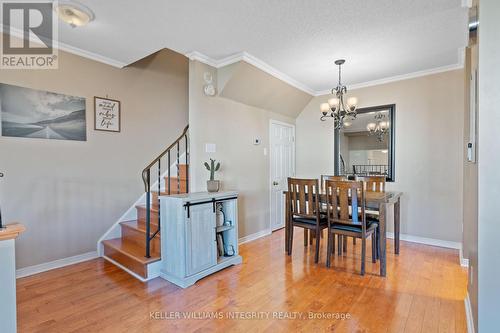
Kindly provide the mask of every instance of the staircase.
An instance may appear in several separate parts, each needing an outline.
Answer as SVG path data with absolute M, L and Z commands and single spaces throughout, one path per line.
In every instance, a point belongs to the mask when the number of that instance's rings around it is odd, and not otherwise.
M 159 272 L 155 269 L 161 260 L 161 240 L 159 195 L 170 195 L 187 193 L 189 186 L 189 156 L 188 127 L 186 127 L 180 137 L 148 165 L 141 173 L 145 188 L 145 202 L 135 206 L 135 212 L 136 218 L 132 220 L 119 221 L 105 234 L 111 236 L 101 241 L 103 257 L 109 261 L 125 270 L 142 281 L 146 281 L 158 276 Z M 156 176 L 153 182 L 152 173 Z

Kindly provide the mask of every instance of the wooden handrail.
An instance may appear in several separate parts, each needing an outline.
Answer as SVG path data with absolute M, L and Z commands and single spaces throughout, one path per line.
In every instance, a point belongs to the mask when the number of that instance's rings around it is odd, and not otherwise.
M 163 157 L 179 143 L 186 134 L 189 128 L 189 125 L 187 125 L 180 136 L 167 148 L 161 153 L 147 166 L 143 169 L 142 173 L 142 177 L 145 187 L 145 191 L 148 192 L 148 186 L 146 174 L 148 170 L 149 170 Z

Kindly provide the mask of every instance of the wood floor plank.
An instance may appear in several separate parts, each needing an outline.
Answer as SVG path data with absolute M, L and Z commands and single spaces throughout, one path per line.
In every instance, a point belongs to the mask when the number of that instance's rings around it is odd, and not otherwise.
M 392 241 L 388 241 L 387 260 L 387 278 L 378 276 L 379 264 L 372 264 L 368 254 L 365 277 L 360 276 L 360 242 L 354 247 L 350 241 L 344 256 L 333 256 L 331 268 L 325 268 L 326 250 L 326 238 L 322 238 L 320 264 L 314 264 L 314 246 L 303 247 L 302 232 L 295 232 L 292 257 L 284 253 L 284 230 L 271 235 L 240 246 L 240 253 L 244 259 L 242 265 L 231 267 L 201 280 L 185 290 L 159 278 L 143 284 L 117 267 L 101 259 L 97 259 L 28 277 L 18 280 L 18 327 L 20 332 L 128 332 L 363 332 L 467 332 L 463 302 L 466 293 L 467 273 L 459 266 L 458 251 L 405 242 L 401 242 L 401 255 L 394 255 Z M 321 316 L 348 314 L 348 319 L 334 319 Z

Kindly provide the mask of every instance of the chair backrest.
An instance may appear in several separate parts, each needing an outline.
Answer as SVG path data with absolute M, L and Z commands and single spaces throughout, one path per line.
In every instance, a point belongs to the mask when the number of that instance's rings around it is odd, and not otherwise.
M 324 192 L 325 188 L 325 183 L 327 180 L 331 180 L 342 181 L 348 180 L 346 176 L 342 176 L 326 175 L 321 175 L 321 187 Z
M 335 223 L 361 225 L 363 232 L 366 231 L 365 200 L 365 192 L 363 182 L 359 181 L 334 181 L 328 180 L 325 184 L 325 190 L 327 209 L 328 225 Z
M 319 204 L 319 187 L 317 179 L 308 179 L 288 178 L 288 190 L 290 201 L 290 210 L 291 216 L 295 216 L 309 218 L 316 218 L 319 220 L 320 211 Z
M 366 192 L 385 192 L 386 177 L 384 176 L 356 176 L 356 181 L 361 181 L 364 183 L 364 187 Z

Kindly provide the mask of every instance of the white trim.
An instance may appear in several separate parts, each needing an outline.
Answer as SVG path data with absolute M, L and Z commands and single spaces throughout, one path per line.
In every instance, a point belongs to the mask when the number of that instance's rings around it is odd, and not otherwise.
M 379 85 L 400 81 L 410 79 L 416 78 L 424 76 L 436 74 L 459 69 L 463 69 L 463 63 L 454 64 L 435 68 L 434 68 L 396 76 L 355 84 L 349 85 L 348 88 L 351 91 L 357 89 Z M 321 91 L 316 91 L 315 96 L 329 95 L 332 92 L 329 90 L 325 90 Z
M 27 267 L 21 268 L 16 271 L 16 278 L 20 278 L 28 276 L 59 268 L 98 258 L 98 255 L 96 251 L 92 251 L 86 253 L 49 262 Z
M 271 235 L 271 233 L 272 233 L 270 229 L 266 229 L 259 232 L 249 235 L 243 237 L 238 240 L 239 245 L 251 242 L 260 238 Z
M 152 279 L 157 277 L 157 276 L 146 279 L 137 274 L 114 260 L 106 256 L 102 256 L 102 258 L 108 261 L 114 265 L 120 268 L 128 273 L 134 277 L 142 282 L 146 282 Z
M 240 61 L 244 61 L 271 75 L 276 78 L 288 84 L 313 96 L 321 96 L 331 94 L 330 90 L 317 91 L 283 73 L 256 57 L 246 52 L 239 53 L 217 60 L 197 51 L 195 51 L 185 54 L 189 59 L 199 61 L 215 68 L 220 68 Z M 368 87 L 378 85 L 425 76 L 464 68 L 464 48 L 458 48 L 458 63 L 424 70 L 365 82 L 354 84 L 347 86 L 350 90 Z
M 269 227 L 271 231 L 274 231 L 283 228 L 284 226 L 280 226 L 274 229 L 272 227 L 272 181 L 273 183 L 272 174 L 272 139 L 271 141 L 272 135 L 272 125 L 274 124 L 292 128 L 292 134 L 293 138 L 292 145 L 292 172 L 291 176 L 295 176 L 296 164 L 296 142 L 295 138 L 296 132 L 296 128 L 295 124 L 293 124 L 273 119 L 270 119 L 269 122 L 269 189 L 270 193 L 269 204 L 270 204 L 269 208 Z
M 102 63 L 115 67 L 120 68 L 127 66 L 127 64 L 123 62 L 95 53 L 78 48 L 65 43 L 59 42 L 58 40 L 54 40 L 53 43 L 54 48 L 69 53 L 85 58 Z M 11 26 L 10 31 L 10 35 L 20 39 L 24 39 L 24 32 L 21 30 Z M 0 25 L 0 33 L 3 33 L 3 25 Z M 34 42 L 38 42 L 34 39 L 29 39 Z
M 237 62 L 242 61 L 252 65 L 257 68 L 282 81 L 310 95 L 314 96 L 315 92 L 313 89 L 280 71 L 256 57 L 246 52 L 238 53 L 219 60 L 214 59 L 197 51 L 193 51 L 184 55 L 189 58 L 189 59 L 199 61 L 213 67 L 218 68 L 233 64 Z
M 465 310 L 467 326 L 467 332 L 470 333 L 475 333 L 474 318 L 473 319 L 472 308 L 468 291 L 466 297 L 464 300 Z
M 463 250 L 464 249 L 460 248 L 459 253 L 460 261 L 460 265 L 463 267 L 468 268 L 469 266 L 469 259 L 464 258 L 463 255 Z
M 442 240 L 422 237 L 405 234 L 400 234 L 400 240 L 405 241 L 422 244 L 433 246 L 455 249 L 461 250 L 461 243 L 457 242 Z M 386 232 L 387 238 L 394 239 L 394 233 L 390 232 Z

